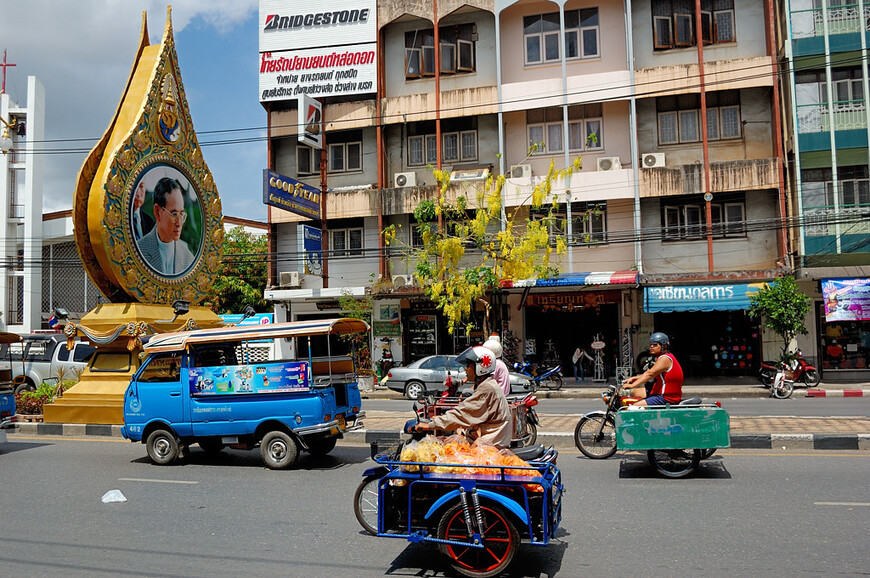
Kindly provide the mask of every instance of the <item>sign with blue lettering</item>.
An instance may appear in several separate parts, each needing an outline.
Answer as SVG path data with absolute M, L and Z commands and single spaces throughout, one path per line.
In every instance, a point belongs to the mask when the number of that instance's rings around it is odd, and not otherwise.
M 309 387 L 307 362 L 283 362 L 246 365 L 203 367 L 189 368 L 189 385 L 191 394 L 196 396 L 294 392 L 307 391 Z
M 264 169 L 263 176 L 263 204 L 271 205 L 309 218 L 320 219 L 320 199 L 321 191 L 311 186 L 268 169 Z
M 264 325 L 274 323 L 274 313 L 257 313 L 252 316 L 243 319 L 243 314 L 221 314 L 220 316 L 226 325 L 247 326 Z
M 821 284 L 825 310 L 825 317 L 827 322 L 838 321 L 870 320 L 870 278 L 857 278 L 855 279 L 823 279 Z
M 648 287 L 644 287 L 644 311 L 648 313 L 684 311 L 719 311 L 742 310 L 749 308 L 752 294 L 764 287 L 767 283 L 752 283 L 748 284 Z

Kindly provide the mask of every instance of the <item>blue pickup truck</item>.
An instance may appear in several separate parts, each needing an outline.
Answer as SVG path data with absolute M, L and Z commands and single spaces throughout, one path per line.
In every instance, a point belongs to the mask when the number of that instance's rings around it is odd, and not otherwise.
M 358 319 L 340 318 L 179 332 L 154 336 L 144 347 L 144 359 L 125 392 L 123 436 L 131 441 L 145 443 L 150 459 L 157 464 L 170 464 L 183 455 L 185 449 L 194 443 L 207 452 L 218 452 L 225 448 L 250 449 L 258 446 L 266 466 L 275 469 L 291 468 L 297 461 L 301 450 L 319 456 L 329 453 L 344 432 L 362 427 L 361 399 L 351 358 L 332 355 L 335 336 L 352 333 L 369 333 L 369 325 Z M 294 342 L 292 359 L 272 360 L 255 360 L 250 345 L 266 339 Z M 325 349 L 326 356 L 312 356 L 312 339 Z

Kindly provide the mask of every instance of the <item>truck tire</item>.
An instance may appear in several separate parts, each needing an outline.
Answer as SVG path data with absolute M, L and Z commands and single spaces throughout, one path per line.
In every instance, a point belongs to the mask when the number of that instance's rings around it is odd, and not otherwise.
M 30 379 L 22 376 L 19 376 L 14 379 L 12 384 L 14 389 L 14 393 L 17 394 L 22 393 L 28 391 L 34 391 L 36 388 Z
M 176 437 L 172 432 L 165 429 L 157 429 L 149 434 L 146 443 L 147 452 L 150 459 L 157 465 L 168 465 L 177 459 L 179 455 L 179 443 Z
M 334 436 L 327 438 L 322 438 L 315 440 L 307 441 L 308 450 L 309 454 L 316 456 L 324 456 L 330 453 L 335 448 L 338 438 Z
M 271 469 L 287 469 L 295 465 L 298 459 L 299 451 L 298 447 L 294 439 L 285 432 L 276 430 L 268 433 L 263 437 L 260 448 L 262 458 L 266 464 Z

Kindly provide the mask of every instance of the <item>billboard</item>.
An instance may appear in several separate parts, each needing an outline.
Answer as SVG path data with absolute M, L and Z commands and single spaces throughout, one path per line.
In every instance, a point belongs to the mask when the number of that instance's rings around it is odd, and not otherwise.
M 307 4 L 309 8 L 299 9 L 306 4 L 288 0 L 260 0 L 259 61 L 259 89 L 261 102 L 295 99 L 304 94 L 313 97 L 374 93 L 377 87 L 376 39 L 377 33 L 376 0 L 332 0 L 326 7 L 316 3 Z
M 825 310 L 825 318 L 827 322 L 838 321 L 849 321 L 870 320 L 870 278 L 859 278 L 855 279 L 823 279 L 821 284 Z
M 303 251 L 305 256 L 304 265 L 306 274 L 320 275 L 322 272 L 322 230 L 306 225 L 302 225 L 303 237 Z
M 269 169 L 264 169 L 263 176 L 263 204 L 271 205 L 309 218 L 320 219 L 320 199 L 321 191 L 311 186 L 276 172 Z

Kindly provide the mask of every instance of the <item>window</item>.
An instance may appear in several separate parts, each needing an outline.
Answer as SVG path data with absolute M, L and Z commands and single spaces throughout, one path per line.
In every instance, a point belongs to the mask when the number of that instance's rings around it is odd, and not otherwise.
M 297 145 L 297 175 L 300 176 L 316 174 L 319 170 L 319 155 L 315 156 L 316 152 L 310 147 L 302 145 Z
M 524 17 L 525 65 L 559 62 L 562 56 L 561 47 L 564 46 L 564 53 L 566 60 L 600 58 L 599 17 L 597 8 L 565 11 L 565 33 L 560 35 L 560 17 L 558 12 L 528 16 Z
M 663 235 L 663 241 L 697 240 L 706 238 L 706 203 L 699 198 L 683 203 L 676 203 L 672 201 L 662 206 Z M 746 236 L 745 221 L 745 201 L 732 196 L 731 200 L 711 204 L 711 217 L 712 233 L 714 237 L 742 237 Z
M 840 68 L 832 69 L 831 73 L 832 77 L 832 89 L 836 109 L 864 109 L 863 79 L 862 68 L 859 66 L 856 67 Z M 825 95 L 823 102 L 827 100 Z
M 736 41 L 734 0 L 701 0 L 701 30 L 699 35 L 696 29 L 695 0 L 652 0 L 652 18 L 654 50 L 661 50 L 695 46 L 700 35 L 704 44 L 732 43 Z
M 572 105 L 568 107 L 568 141 L 569 151 L 598 150 L 603 150 L 604 142 L 602 130 L 603 120 L 603 107 L 601 103 L 583 105 Z M 527 111 L 527 129 L 530 148 L 538 143 L 538 147 L 532 154 L 548 154 L 561 152 L 564 150 L 562 114 L 562 107 L 552 107 L 545 109 L 536 109 Z
M 174 382 L 178 381 L 180 377 L 181 357 L 180 352 L 151 357 L 144 369 L 139 374 L 138 381 L 143 382 Z
M 439 43 L 442 74 L 457 74 L 474 72 L 476 64 L 475 46 L 476 30 L 476 23 L 439 27 Z M 414 79 L 424 77 L 430 77 L 435 75 L 435 41 L 434 28 L 430 29 L 409 31 L 405 33 L 405 79 Z
M 607 242 L 606 211 L 606 202 L 576 202 L 571 204 L 572 236 L 568 241 L 571 245 L 593 245 Z M 551 245 L 555 245 L 557 236 L 567 236 L 567 212 L 564 204 L 554 214 L 556 221 L 548 224 Z M 532 220 L 540 220 L 547 217 L 548 211 L 544 209 L 532 212 Z
M 336 257 L 362 255 L 363 243 L 363 233 L 361 228 L 351 228 L 347 229 L 336 229 L 330 231 L 330 252 L 331 256 Z
M 328 169 L 330 173 L 345 172 L 357 172 L 362 170 L 362 142 L 350 142 L 348 143 L 337 143 L 328 145 Z
M 701 141 L 701 125 L 700 94 L 687 94 L 676 96 L 660 97 L 656 99 L 659 144 L 664 145 Z M 709 141 L 742 138 L 742 124 L 740 114 L 740 93 L 736 90 L 706 93 L 707 137 Z
M 477 130 L 442 132 L 442 161 L 448 163 L 474 161 L 478 159 L 477 140 Z M 408 138 L 408 166 L 414 166 L 437 163 L 437 140 L 434 134 L 413 135 Z

